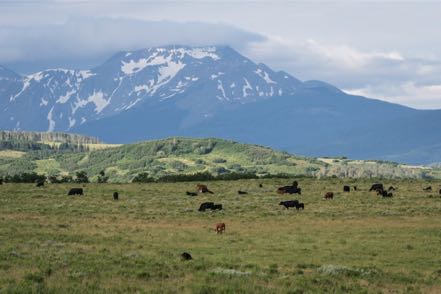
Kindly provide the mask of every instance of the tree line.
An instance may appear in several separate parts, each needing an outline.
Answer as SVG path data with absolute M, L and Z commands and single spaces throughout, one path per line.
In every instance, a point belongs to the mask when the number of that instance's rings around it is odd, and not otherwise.
M 57 132 L 35 132 L 13 131 L 0 131 L 0 141 L 21 141 L 44 142 L 56 142 L 74 144 L 97 144 L 102 143 L 98 138 L 85 136 L 77 134 L 73 134 Z

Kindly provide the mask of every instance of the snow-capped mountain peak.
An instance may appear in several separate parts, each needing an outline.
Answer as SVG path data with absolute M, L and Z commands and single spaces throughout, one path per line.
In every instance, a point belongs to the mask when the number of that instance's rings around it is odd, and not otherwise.
M 174 45 L 117 53 L 103 64 L 90 70 L 49 69 L 22 77 L 0 66 L 0 80 L 3 72 L 17 83 L 8 89 L 2 89 L 1 107 L 13 116 L 0 118 L 0 123 L 10 129 L 35 129 L 51 131 L 58 130 L 68 130 L 86 122 L 126 111 L 144 103 L 161 103 L 172 100 L 187 107 L 200 107 L 209 112 L 222 104 L 247 103 L 293 93 L 301 82 L 284 73 L 276 73 L 263 64 L 256 64 L 227 46 L 216 46 L 194 47 Z M 29 116 L 23 104 L 32 108 L 36 114 Z

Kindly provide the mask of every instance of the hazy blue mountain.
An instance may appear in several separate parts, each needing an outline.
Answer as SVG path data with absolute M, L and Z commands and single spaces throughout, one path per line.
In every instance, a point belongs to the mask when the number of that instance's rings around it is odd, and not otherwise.
M 302 82 L 284 72 L 275 72 L 263 64 L 256 64 L 229 47 L 202 47 L 168 46 L 129 52 L 117 53 L 102 65 L 87 71 L 79 71 L 60 69 L 48 70 L 22 77 L 0 66 L 0 110 L 4 115 L 0 116 L 0 128 L 42 131 L 72 131 L 99 137 L 105 141 L 121 143 L 174 136 L 213 137 L 229 138 L 243 142 L 261 144 L 299 154 L 314 156 L 344 156 L 363 159 L 384 159 L 412 163 L 441 162 L 441 133 L 437 129 L 441 124 L 441 111 L 424 111 L 357 96 L 348 95 L 333 86 L 320 81 Z

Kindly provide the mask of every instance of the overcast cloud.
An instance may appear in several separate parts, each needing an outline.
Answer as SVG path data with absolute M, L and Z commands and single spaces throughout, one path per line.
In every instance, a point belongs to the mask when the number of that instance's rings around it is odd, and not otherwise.
M 107 1 L 103 0 L 85 1 L 76 0 L 28 1 L 0 1 L 0 63 L 22 73 L 53 67 L 87 68 L 97 65 L 118 51 L 170 44 L 206 45 L 217 44 L 229 45 L 255 61 L 265 63 L 276 70 L 284 70 L 302 80 L 317 79 L 327 81 L 348 92 L 377 98 L 418 108 L 441 108 L 441 33 L 440 2 L 357 2 L 247 1 Z

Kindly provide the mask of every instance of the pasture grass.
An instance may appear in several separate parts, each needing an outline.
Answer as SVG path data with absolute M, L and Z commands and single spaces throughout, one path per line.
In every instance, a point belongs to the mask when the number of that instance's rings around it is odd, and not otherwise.
M 30 184 L 5 184 L 0 187 L 0 293 L 277 293 L 441 293 L 441 199 L 438 193 L 441 182 L 412 180 L 385 181 L 386 186 L 392 185 L 399 188 L 392 199 L 384 199 L 368 191 L 371 181 L 330 179 L 299 179 L 302 195 L 279 195 L 275 193 L 276 187 L 292 182 L 282 179 L 219 181 L 205 183 L 216 194 L 191 197 L 185 195 L 185 191 L 195 191 L 195 183 L 109 184 L 81 184 L 85 191 L 85 196 L 67 197 L 67 191 L 76 184 L 53 184 L 40 189 Z M 305 211 L 287 210 L 278 205 L 280 200 L 298 199 L 305 204 Z M 196 210 L 204 200 L 223 204 L 224 210 L 203 213 Z M 214 231 L 214 225 L 219 222 L 226 222 L 226 233 L 218 236 Z M 347 193 L 341 192 L 344 184 L 357 185 L 360 191 Z M 192 261 L 182 261 L 179 256 L 184 250 L 194 256 Z M 334 200 L 322 200 L 325 191 L 334 191 Z M 113 191 L 119 191 L 120 201 L 112 201 Z M 422 188 L 431 185 L 434 192 L 423 192 Z M 248 191 L 249 195 L 237 195 L 238 190 Z

